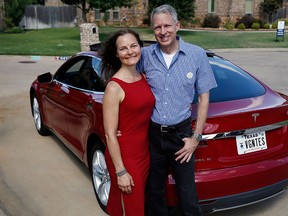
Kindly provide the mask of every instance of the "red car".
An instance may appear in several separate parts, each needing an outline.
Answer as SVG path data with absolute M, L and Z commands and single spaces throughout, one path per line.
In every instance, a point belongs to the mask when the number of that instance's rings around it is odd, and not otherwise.
M 230 62 L 212 53 L 206 52 L 219 86 L 211 91 L 210 104 L 207 122 L 205 126 L 203 139 L 196 152 L 196 182 L 200 203 L 204 211 L 215 211 L 233 208 L 254 203 L 271 197 L 283 191 L 288 184 L 288 96 L 275 92 L 251 75 Z M 48 73 L 39 76 L 32 84 L 30 91 L 31 108 L 37 131 L 42 135 L 54 134 L 82 161 L 86 164 L 90 171 L 95 192 L 98 202 L 104 211 L 109 194 L 110 180 L 104 157 L 105 143 L 102 115 L 102 98 L 105 87 L 102 83 L 99 73 L 100 58 L 97 57 L 97 52 L 91 51 L 77 54 L 68 59 L 54 74 Z M 167 197 L 170 206 L 177 206 L 177 198 L 173 173 L 168 173 L 167 178 Z

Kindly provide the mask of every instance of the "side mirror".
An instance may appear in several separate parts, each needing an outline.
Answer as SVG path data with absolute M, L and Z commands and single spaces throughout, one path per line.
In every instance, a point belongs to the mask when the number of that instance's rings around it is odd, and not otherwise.
M 41 83 L 45 83 L 53 81 L 52 80 L 52 74 L 49 72 L 42 74 L 37 77 L 38 82 Z

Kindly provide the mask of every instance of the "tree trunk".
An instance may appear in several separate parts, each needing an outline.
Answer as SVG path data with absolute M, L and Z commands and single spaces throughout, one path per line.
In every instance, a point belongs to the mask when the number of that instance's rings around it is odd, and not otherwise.
M 86 5 L 86 1 L 84 0 L 82 2 L 82 18 L 84 23 L 87 22 L 87 18 L 86 14 L 87 12 Z

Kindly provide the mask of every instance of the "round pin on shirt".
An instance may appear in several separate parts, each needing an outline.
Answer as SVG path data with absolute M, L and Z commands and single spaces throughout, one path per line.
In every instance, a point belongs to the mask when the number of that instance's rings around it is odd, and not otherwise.
M 193 77 L 193 73 L 192 72 L 188 72 L 186 76 L 187 76 L 188 79 L 191 79 Z

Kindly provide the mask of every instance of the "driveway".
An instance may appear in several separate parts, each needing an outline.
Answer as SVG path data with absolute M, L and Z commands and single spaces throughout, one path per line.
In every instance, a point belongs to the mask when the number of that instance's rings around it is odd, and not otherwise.
M 97 203 L 88 171 L 80 161 L 54 136 L 40 137 L 36 131 L 31 114 L 29 102 L 29 87 L 34 78 L 41 73 L 49 71 L 53 73 L 64 62 L 53 57 L 23 56 L 0 56 L 0 174 L 0 215 L 20 216 L 74 216 L 85 215 L 105 216 Z M 287 74 L 288 62 L 288 49 L 268 50 L 242 50 L 213 50 L 217 53 L 236 63 L 256 76 L 273 88 L 288 95 L 288 78 Z M 216 216 L 231 216 L 250 215 L 254 216 L 285 215 L 288 211 L 288 192 L 284 191 L 281 195 L 260 203 L 238 209 L 212 214 Z

